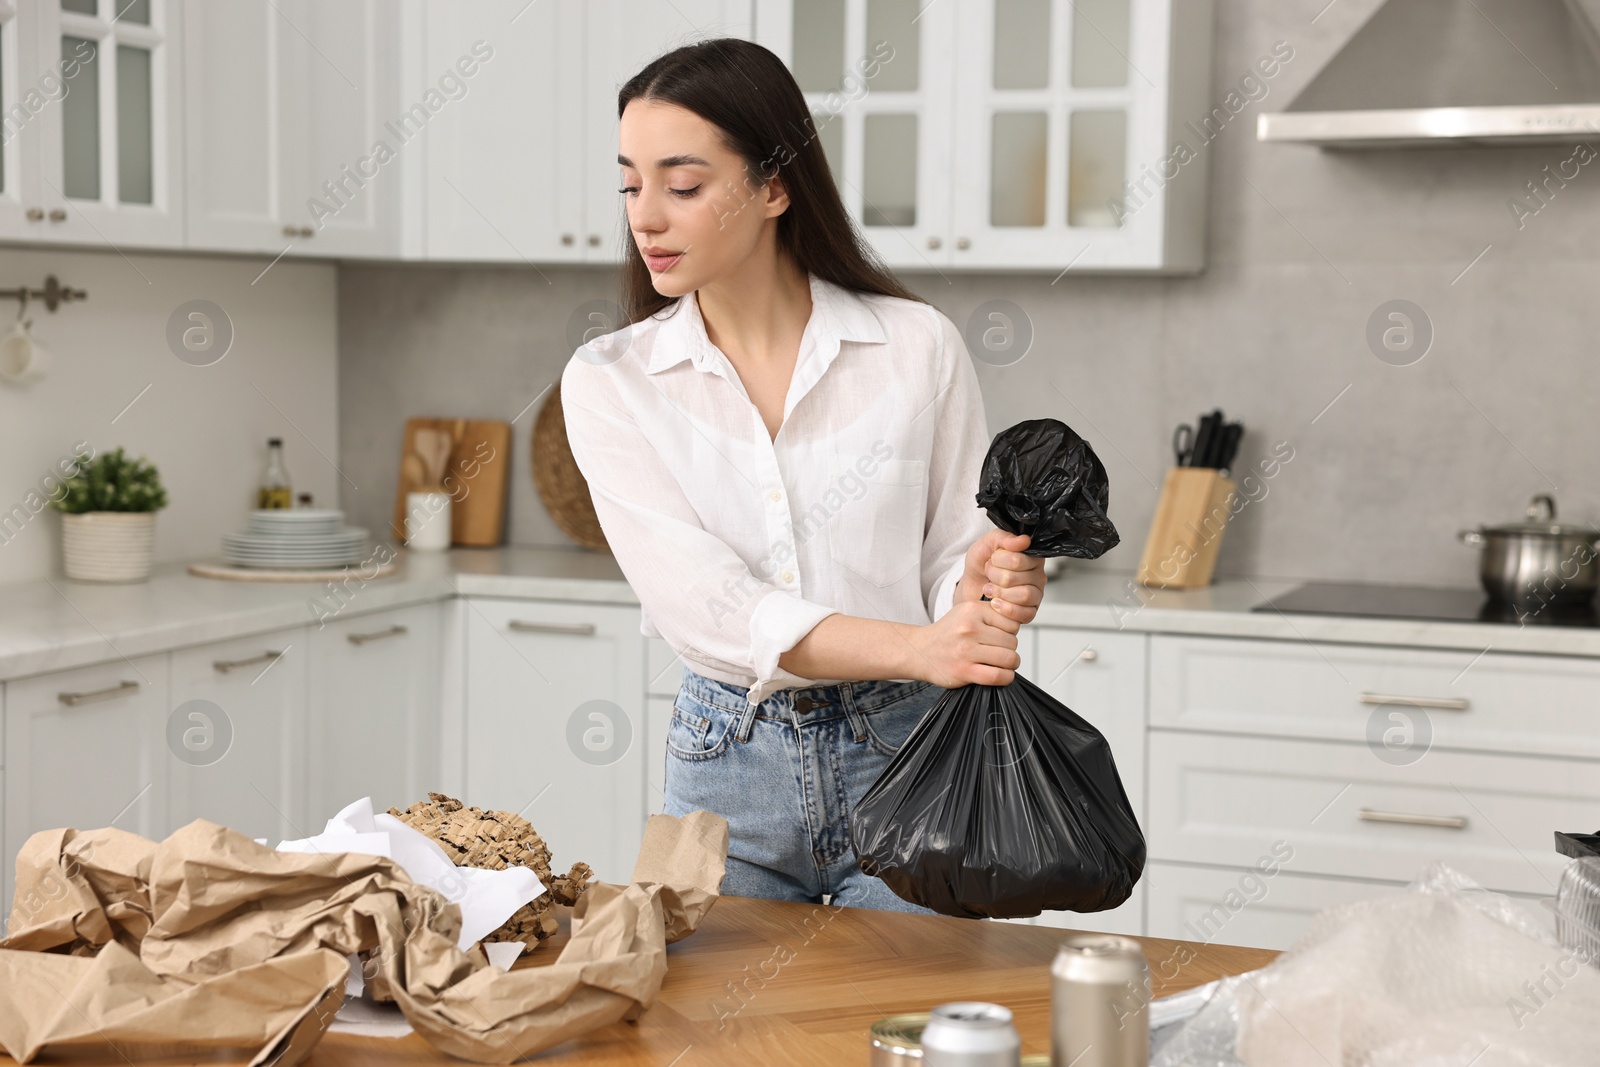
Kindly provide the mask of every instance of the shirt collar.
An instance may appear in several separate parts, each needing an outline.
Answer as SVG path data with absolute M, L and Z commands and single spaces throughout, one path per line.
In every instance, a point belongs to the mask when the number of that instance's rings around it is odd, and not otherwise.
M 808 277 L 812 301 L 812 317 L 807 326 L 810 352 L 821 357 L 813 372 L 818 376 L 838 354 L 841 341 L 884 343 L 887 337 L 876 315 L 861 295 L 810 273 Z M 709 340 L 698 304 L 697 292 L 692 291 L 679 299 L 672 313 L 661 322 L 645 372 L 654 374 L 688 359 L 698 370 L 716 373 L 724 361 Z M 807 344 L 803 344 L 796 367 L 809 363 Z

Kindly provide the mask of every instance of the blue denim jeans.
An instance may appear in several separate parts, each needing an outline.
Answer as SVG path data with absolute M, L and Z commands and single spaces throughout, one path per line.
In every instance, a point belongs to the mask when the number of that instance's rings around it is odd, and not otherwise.
M 726 818 L 731 833 L 723 894 L 818 903 L 829 893 L 828 904 L 926 914 L 936 913 L 901 899 L 880 880 L 859 870 L 851 845 L 849 823 L 851 811 L 944 690 L 927 682 L 861 681 L 775 691 L 754 708 L 748 708 L 747 688 L 712 680 L 686 669 L 666 734 L 665 813 L 680 816 L 701 808 Z

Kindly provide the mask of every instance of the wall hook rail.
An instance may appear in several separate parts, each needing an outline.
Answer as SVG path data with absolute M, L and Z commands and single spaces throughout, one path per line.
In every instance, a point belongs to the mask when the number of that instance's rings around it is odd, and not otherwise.
M 0 299 L 16 299 L 21 301 L 22 309 L 26 308 L 29 301 L 34 299 L 41 300 L 48 311 L 54 312 L 60 304 L 87 299 L 87 294 L 85 290 L 63 286 L 55 275 L 47 275 L 43 289 L 33 289 L 25 287 L 9 289 L 0 289 Z

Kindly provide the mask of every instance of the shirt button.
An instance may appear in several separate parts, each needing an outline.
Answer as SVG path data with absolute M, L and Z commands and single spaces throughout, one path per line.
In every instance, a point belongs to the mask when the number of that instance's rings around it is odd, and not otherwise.
M 781 492 L 777 490 L 772 490 L 769 494 L 769 498 L 775 502 L 781 500 L 782 496 Z
M 793 573 L 789 571 L 785 571 L 782 575 L 782 580 L 786 583 L 791 583 L 794 579 Z

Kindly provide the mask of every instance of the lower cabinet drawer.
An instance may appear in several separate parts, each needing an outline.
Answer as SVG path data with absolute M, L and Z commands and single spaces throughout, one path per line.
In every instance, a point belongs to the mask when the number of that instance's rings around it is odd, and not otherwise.
M 1107 911 L 1088 913 L 1053 911 L 1043 913 L 1032 920 L 1033 925 L 1060 928 L 1064 930 L 1122 934 L 1130 936 L 1144 935 L 1147 889 L 1149 865 L 1127 901 L 1118 907 Z
M 1152 863 L 1149 873 L 1149 936 L 1278 950 L 1290 948 L 1305 932 L 1315 914 L 1326 908 L 1404 891 L 1404 885 L 1306 876 L 1280 870 L 1268 877 L 1258 871 Z
M 1580 657 L 1379 647 L 1298 641 L 1155 635 L 1150 644 L 1150 723 L 1152 727 L 1385 744 L 1398 761 L 1426 747 L 1600 759 L 1600 660 Z
M 1154 863 L 1148 869 L 1148 936 L 1277 950 L 1291 948 L 1306 932 L 1314 916 L 1323 909 L 1407 891 L 1404 884 L 1309 876 L 1294 873 L 1282 867 L 1269 877 L 1260 871 Z M 1543 921 L 1546 914 L 1536 903 L 1537 896 L 1520 895 L 1529 913 Z
M 1578 760 L 1433 751 L 1409 766 L 1390 765 L 1364 745 L 1152 730 L 1149 739 L 1149 837 L 1152 859 L 1248 868 L 1280 840 L 1293 850 L 1295 872 L 1409 883 L 1428 860 L 1443 860 L 1490 890 L 1553 895 L 1566 859 L 1553 850 L 1554 831 L 1600 826 L 1600 763 Z

